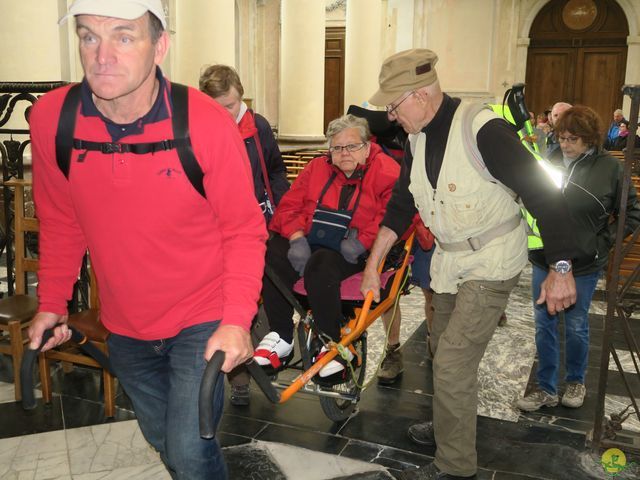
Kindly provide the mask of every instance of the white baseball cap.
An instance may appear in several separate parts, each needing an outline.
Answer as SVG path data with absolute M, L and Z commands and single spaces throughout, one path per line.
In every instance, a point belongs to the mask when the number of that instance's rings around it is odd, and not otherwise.
M 58 23 L 63 24 L 70 16 L 85 15 L 96 15 L 131 20 L 139 18 L 148 11 L 159 19 L 164 29 L 167 28 L 163 5 L 161 0 L 75 0 L 69 8 L 68 13 L 60 19 Z

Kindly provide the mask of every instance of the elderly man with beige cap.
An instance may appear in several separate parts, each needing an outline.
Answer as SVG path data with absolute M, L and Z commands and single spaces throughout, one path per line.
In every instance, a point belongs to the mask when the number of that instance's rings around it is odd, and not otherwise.
M 410 439 L 420 444 L 437 446 L 435 461 L 428 466 L 403 472 L 403 478 L 413 480 L 475 478 L 477 469 L 476 438 L 477 394 L 477 369 L 507 303 L 508 297 L 527 261 L 527 242 L 525 228 L 513 191 L 522 198 L 527 208 L 539 221 L 550 271 L 538 302 L 546 303 L 550 313 L 567 308 L 575 302 L 575 285 L 570 269 L 556 267 L 569 265 L 574 247 L 567 208 L 562 195 L 520 143 L 516 133 L 508 123 L 487 109 L 467 118 L 464 114 L 472 108 L 442 92 L 435 68 L 438 56 L 428 49 L 414 49 L 395 54 L 384 61 L 379 78 L 379 89 L 369 101 L 375 105 L 385 106 L 390 119 L 397 121 L 409 135 L 400 176 L 387 207 L 387 211 L 367 264 L 361 290 L 365 293 L 372 290 L 378 299 L 380 284 L 376 268 L 382 258 L 409 225 L 416 211 L 437 238 L 431 266 L 434 314 L 430 345 L 434 353 L 433 366 L 434 377 L 433 422 L 419 423 L 409 428 Z M 472 141 L 482 157 L 482 166 L 474 163 L 471 146 L 463 143 L 464 122 L 471 122 Z M 480 174 L 483 165 L 491 175 Z
M 87 248 L 98 281 L 102 324 L 112 333 L 107 341 L 113 370 L 131 401 L 144 437 L 159 453 L 173 479 L 189 480 L 228 478 L 222 451 L 216 439 L 202 439 L 199 434 L 198 393 L 206 362 L 219 349 L 227 355 L 221 370 L 228 372 L 253 354 L 249 328 L 256 311 L 262 280 L 267 233 L 263 216 L 254 195 L 250 167 L 237 126 L 224 108 L 200 91 L 167 81 L 159 68 L 169 49 L 169 40 L 162 0 L 75 0 L 64 19 L 75 17 L 84 81 L 52 91 L 35 102 L 30 118 L 36 210 L 40 221 L 39 311 L 29 331 L 32 348 L 41 342 L 44 329 L 54 328 L 54 336 L 45 346 L 45 351 L 69 339 L 66 305 Z M 216 423 L 222 417 L 224 384 L 221 375 L 212 407 Z

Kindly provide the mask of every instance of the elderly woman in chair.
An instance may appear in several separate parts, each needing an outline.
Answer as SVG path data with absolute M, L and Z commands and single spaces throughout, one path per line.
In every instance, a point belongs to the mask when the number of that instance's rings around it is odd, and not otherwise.
M 384 153 L 378 145 L 370 142 L 369 128 L 366 120 L 349 114 L 331 121 L 326 133 L 329 143 L 329 156 L 314 158 L 304 169 L 282 199 L 268 228 L 273 234 L 267 245 L 266 262 L 279 277 L 287 288 L 292 289 L 298 278 L 303 277 L 308 300 L 316 325 L 321 332 L 335 341 L 340 341 L 340 329 L 343 318 L 340 297 L 340 281 L 363 270 L 367 254 L 375 238 L 394 184 L 400 173 L 400 168 L 395 160 Z M 293 355 L 293 308 L 265 274 L 262 295 L 271 330 L 261 341 L 254 354 L 257 363 L 277 369 Z M 344 359 L 330 361 L 319 373 L 322 378 L 345 371 Z M 328 350 L 324 346 L 316 360 Z

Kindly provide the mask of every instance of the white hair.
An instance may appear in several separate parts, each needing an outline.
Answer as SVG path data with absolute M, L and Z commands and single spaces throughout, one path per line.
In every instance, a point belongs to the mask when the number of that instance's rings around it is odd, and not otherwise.
M 363 118 L 357 117 L 351 114 L 347 114 L 331 121 L 328 125 L 326 135 L 326 136 L 330 144 L 332 137 L 349 128 L 356 128 L 363 143 L 364 142 L 368 142 L 371 137 L 368 121 Z

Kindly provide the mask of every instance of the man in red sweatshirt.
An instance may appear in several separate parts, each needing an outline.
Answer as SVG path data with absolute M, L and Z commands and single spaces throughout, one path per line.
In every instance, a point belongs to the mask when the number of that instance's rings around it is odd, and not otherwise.
M 69 86 L 48 93 L 35 104 L 30 119 L 31 124 L 35 201 L 40 224 L 39 310 L 29 331 L 32 349 L 39 345 L 44 329 L 55 327 L 54 337 L 45 344 L 45 350 L 70 339 L 66 308 L 84 253 L 88 248 L 100 290 L 101 320 L 111 333 L 108 344 L 114 371 L 132 403 L 144 436 L 159 452 L 173 479 L 226 479 L 226 468 L 218 442 L 200 439 L 198 428 L 198 388 L 207 361 L 217 349 L 227 353 L 222 370 L 227 372 L 253 355 L 249 327 L 257 309 L 264 263 L 266 234 L 265 221 L 254 197 L 250 167 L 239 131 L 227 112 L 212 99 L 192 88 L 186 89 L 187 102 L 174 101 L 173 87 L 158 69 L 170 46 L 161 0 L 75 0 L 66 18 L 74 15 L 85 77 L 81 83 L 68 171 L 66 177 L 56 155 L 56 131 Z M 175 147 L 172 119 L 187 105 L 190 146 L 203 176 L 199 193 Z M 223 388 L 218 388 L 215 403 L 218 421 L 223 411 Z

